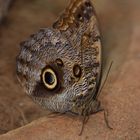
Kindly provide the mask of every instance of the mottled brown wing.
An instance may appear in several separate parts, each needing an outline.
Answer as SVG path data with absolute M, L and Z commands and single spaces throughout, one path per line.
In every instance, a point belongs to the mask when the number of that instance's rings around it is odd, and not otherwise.
M 101 57 L 101 45 L 100 34 L 98 26 L 98 23 L 95 11 L 93 5 L 93 3 L 89 0 L 71 0 L 71 1 L 68 7 L 61 15 L 57 21 L 53 24 L 53 28 L 60 30 L 63 35 L 67 38 L 72 46 L 78 48 L 81 53 L 81 63 L 82 61 L 82 57 L 87 57 L 88 57 L 88 53 L 87 56 L 86 56 L 86 52 L 90 52 L 88 50 L 93 54 L 94 64 L 88 66 L 84 68 L 87 73 L 91 72 L 91 69 L 96 72 L 89 82 L 93 81 L 96 79 L 95 85 L 88 85 L 92 87 L 94 90 L 94 96 L 96 97 L 100 84 L 101 72 L 101 62 L 102 64 Z M 94 89 L 96 87 L 97 90 Z

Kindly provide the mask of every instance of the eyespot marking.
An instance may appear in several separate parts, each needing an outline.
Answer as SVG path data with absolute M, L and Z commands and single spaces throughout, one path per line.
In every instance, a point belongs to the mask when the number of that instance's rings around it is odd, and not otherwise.
M 63 67 L 64 65 L 63 61 L 61 61 L 63 60 L 59 58 L 55 60 L 57 61 L 56 62 L 58 66 Z
M 92 7 L 91 3 L 89 2 L 85 2 L 85 6 L 88 7 Z
M 49 90 L 53 90 L 57 87 L 58 81 L 57 76 L 53 69 L 52 69 L 49 67 L 45 69 L 42 74 L 42 80 L 45 87 Z
M 75 64 L 73 68 L 73 73 L 76 78 L 80 78 L 82 74 L 82 70 L 80 66 L 81 65 Z

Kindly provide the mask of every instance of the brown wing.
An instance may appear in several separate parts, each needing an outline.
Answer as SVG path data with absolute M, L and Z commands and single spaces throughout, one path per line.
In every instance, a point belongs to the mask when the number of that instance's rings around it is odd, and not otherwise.
M 83 57 L 87 57 L 90 55 L 86 53 L 89 52 L 93 53 L 92 54 L 92 57 L 90 62 L 92 63 L 85 67 L 84 68 L 88 75 L 89 71 L 91 74 L 91 69 L 96 72 L 94 73 L 96 74 L 92 75 L 90 82 L 93 81 L 96 85 L 91 86 L 91 85 L 88 87 L 94 88 L 96 87 L 97 89 L 94 94 L 97 94 L 97 91 L 100 84 L 99 83 L 101 75 L 101 46 L 100 33 L 98 27 L 98 23 L 96 15 L 92 2 L 89 0 L 71 0 L 71 1 L 68 7 L 62 14 L 58 20 L 53 24 L 53 28 L 60 30 L 63 35 L 69 40 L 72 46 L 77 48 L 81 54 L 81 58 Z

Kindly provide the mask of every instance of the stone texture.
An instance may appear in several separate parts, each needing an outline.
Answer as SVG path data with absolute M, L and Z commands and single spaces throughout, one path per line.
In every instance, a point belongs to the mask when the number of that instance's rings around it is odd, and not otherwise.
M 140 2 L 135 0 L 136 1 L 126 0 L 122 1 L 104 0 L 100 0 L 95 3 L 99 15 L 99 19 L 101 24 L 103 36 L 103 42 L 105 51 L 104 55 L 105 71 L 104 76 L 110 61 L 114 61 L 113 67 L 110 73 L 109 78 L 101 94 L 100 99 L 103 105 L 108 111 L 108 117 L 110 125 L 113 127 L 113 130 L 108 129 L 105 124 L 103 112 L 91 115 L 90 119 L 85 126 L 82 136 L 78 136 L 81 126 L 81 120 L 77 117 L 73 117 L 64 115 L 51 118 L 48 116 L 39 119 L 25 126 L 18 129 L 12 131 L 0 136 L 0 140 L 57 140 L 94 140 L 140 140 L 140 120 L 139 122 L 140 115 L 140 78 L 139 74 L 140 66 L 140 19 L 139 14 Z
M 1 21 L 6 14 L 10 3 L 12 1 L 10 0 L 0 0 L 0 23 Z

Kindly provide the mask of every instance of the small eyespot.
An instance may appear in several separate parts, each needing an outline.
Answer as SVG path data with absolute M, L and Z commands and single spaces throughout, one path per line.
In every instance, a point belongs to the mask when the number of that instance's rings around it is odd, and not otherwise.
M 82 15 L 80 13 L 77 15 L 77 19 L 80 21 L 84 20 L 83 19 Z
M 85 6 L 87 7 L 91 7 L 91 3 L 89 2 L 85 2 Z
M 76 78 L 80 78 L 82 74 L 82 71 L 80 65 L 76 64 L 77 65 L 74 65 L 73 69 L 73 73 Z
M 63 67 L 64 65 L 63 61 L 59 58 L 55 60 L 57 61 L 56 62 L 58 66 Z
M 42 74 L 42 79 L 43 83 L 47 89 L 52 90 L 56 88 L 58 82 L 57 77 L 54 71 L 52 71 L 54 70 L 49 67 L 45 69 Z

